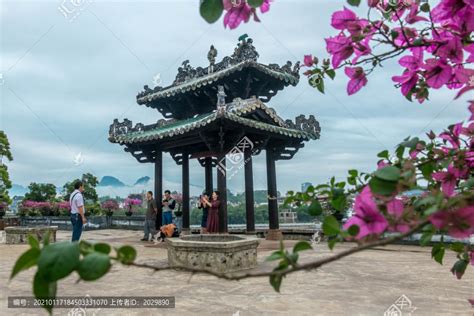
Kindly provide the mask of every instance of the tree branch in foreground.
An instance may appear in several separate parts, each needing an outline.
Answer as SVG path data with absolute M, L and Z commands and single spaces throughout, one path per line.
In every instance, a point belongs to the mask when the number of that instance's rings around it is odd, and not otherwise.
M 167 266 L 163 267 L 159 267 L 147 264 L 133 263 L 127 264 L 131 266 L 150 269 L 155 271 L 172 270 L 177 270 L 175 269 L 183 270 L 188 272 L 209 274 L 223 279 L 232 280 L 238 280 L 247 278 L 286 275 L 295 272 L 305 270 L 312 270 L 327 264 L 338 260 L 361 251 L 380 246 L 384 246 L 400 240 L 415 233 L 428 224 L 428 220 L 422 222 L 407 232 L 393 237 L 371 242 L 348 249 L 331 256 L 321 259 L 315 261 L 311 261 L 300 265 L 293 266 L 284 270 L 272 271 L 264 271 L 233 274 L 220 273 L 199 269 L 195 269 L 183 267 L 173 267 Z

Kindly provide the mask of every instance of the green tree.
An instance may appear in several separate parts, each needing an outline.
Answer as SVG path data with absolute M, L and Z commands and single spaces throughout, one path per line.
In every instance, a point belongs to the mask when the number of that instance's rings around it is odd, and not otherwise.
M 74 191 L 74 184 L 78 181 L 82 181 L 84 186 L 84 191 L 83 195 L 87 203 L 97 203 L 99 199 L 97 194 L 96 187 L 99 182 L 97 177 L 90 173 L 85 173 L 87 174 L 83 174 L 81 179 L 76 179 L 70 182 L 67 182 L 63 187 L 63 194 L 64 200 L 68 201 L 71 193 Z
M 28 200 L 40 202 L 53 201 L 56 195 L 56 187 L 54 184 L 46 183 L 37 183 L 33 182 L 28 186 L 29 192 L 25 194 L 25 196 L 24 200 Z
M 13 158 L 10 149 L 10 145 L 7 136 L 4 131 L 0 131 L 0 202 L 5 202 L 10 205 L 11 201 L 8 194 L 8 189 L 12 188 L 12 184 L 9 177 L 8 169 L 6 165 L 3 160 L 4 157 L 5 159 L 12 162 Z

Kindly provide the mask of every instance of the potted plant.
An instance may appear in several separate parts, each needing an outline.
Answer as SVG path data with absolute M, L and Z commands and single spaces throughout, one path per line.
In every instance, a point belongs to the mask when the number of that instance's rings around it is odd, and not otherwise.
M 127 198 L 126 200 L 125 198 L 124 204 L 127 210 L 125 213 L 126 216 L 131 216 L 133 213 L 133 206 L 136 205 L 141 205 L 142 203 L 142 201 L 138 199 L 132 198 Z
M 118 209 L 119 207 L 117 201 L 113 200 L 105 200 L 101 205 L 101 206 L 105 211 L 106 216 L 110 217 L 113 215 L 114 211 Z

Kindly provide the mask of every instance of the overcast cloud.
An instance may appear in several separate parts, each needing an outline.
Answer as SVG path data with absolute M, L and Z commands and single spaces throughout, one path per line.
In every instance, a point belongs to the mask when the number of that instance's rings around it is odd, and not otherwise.
M 107 141 L 108 128 L 114 118 L 129 118 L 134 122 L 153 123 L 162 116 L 159 112 L 136 104 L 135 97 L 144 84 L 152 84 L 153 75 L 160 73 L 163 86 L 174 80 L 180 62 L 188 58 L 192 66 L 206 66 L 209 46 L 213 43 L 219 52 L 218 60 L 232 53 L 239 36 L 245 32 L 253 38 L 262 63 L 283 63 L 302 59 L 304 54 L 311 53 L 321 57 L 326 56 L 323 38 L 336 33 L 329 26 L 330 14 L 344 5 L 345 1 L 315 1 L 276 0 L 269 13 L 261 16 L 262 24 L 251 22 L 233 31 L 224 29 L 221 21 L 210 26 L 198 15 L 198 0 L 166 1 L 95 1 L 87 5 L 74 21 L 70 22 L 57 10 L 62 1 L 0 1 L 1 34 L 0 71 L 4 81 L 0 88 L 1 98 L 0 129 L 5 130 L 10 139 L 14 160 L 8 165 L 13 182 L 25 186 L 32 182 L 49 182 L 60 186 L 88 171 L 98 176 L 112 175 L 131 185 L 141 176 L 153 176 L 153 165 L 139 163 L 119 146 Z M 466 117 L 465 99 L 453 101 L 453 91 L 432 91 L 431 100 L 421 104 L 408 102 L 392 85 L 391 76 L 402 71 L 395 61 L 369 76 L 369 84 L 356 95 L 348 97 L 345 91 L 346 77 L 339 72 L 335 81 L 327 83 L 325 96 L 309 87 L 304 77 L 297 87 L 288 87 L 269 102 L 283 118 L 293 118 L 301 113 L 315 115 L 322 126 L 321 139 L 306 144 L 291 161 L 278 161 L 277 166 L 278 190 L 283 191 L 299 189 L 302 182 L 323 183 L 334 174 L 341 180 L 349 169 L 373 170 L 377 152 L 392 148 L 408 135 L 421 135 L 429 129 L 437 130 Z M 165 185 L 179 190 L 181 170 L 167 154 L 164 160 Z M 255 158 L 255 185 L 258 190 L 266 187 L 265 161 L 262 155 Z M 192 194 L 198 192 L 203 184 L 203 170 L 196 161 L 191 161 Z M 243 175 L 239 174 L 228 183 L 232 191 L 244 191 Z M 73 160 L 81 152 L 85 162 L 77 166 Z

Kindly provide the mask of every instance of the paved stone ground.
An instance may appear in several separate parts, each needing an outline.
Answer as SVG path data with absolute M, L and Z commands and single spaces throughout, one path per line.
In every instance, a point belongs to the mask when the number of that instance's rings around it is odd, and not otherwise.
M 474 311 L 466 299 L 474 297 L 474 274 L 471 266 L 462 280 L 457 280 L 448 272 L 456 258 L 450 252 L 442 266 L 431 260 L 429 249 L 412 246 L 391 246 L 383 248 L 359 253 L 323 267 L 317 271 L 296 273 L 284 279 L 280 295 L 272 290 L 267 278 L 249 279 L 238 281 L 224 281 L 208 275 L 193 275 L 180 271 L 166 271 L 155 273 L 142 269 L 117 265 L 103 278 L 95 282 L 75 284 L 77 276 L 72 275 L 59 283 L 58 292 L 63 296 L 176 296 L 176 308 L 171 310 L 156 309 L 124 310 L 114 309 L 86 310 L 86 315 L 233 315 L 237 316 L 254 315 L 382 315 L 402 295 L 406 295 L 416 309 L 411 315 L 473 315 Z M 0 280 L 5 280 L 0 283 L 0 315 L 47 315 L 44 311 L 37 309 L 7 309 L 7 296 L 31 295 L 31 284 L 34 270 L 22 272 L 12 282 L 7 281 L 16 258 L 28 247 L 23 245 L 4 245 L 0 246 Z M 138 249 L 138 261 L 163 266 L 167 261 L 166 249 L 162 246 L 154 247 L 137 240 L 142 237 L 140 232 L 120 230 L 85 231 L 83 238 L 90 241 L 104 241 L 115 245 L 132 244 Z M 259 247 L 259 269 L 270 269 L 271 265 L 263 261 L 279 243 L 263 241 Z M 312 251 L 303 252 L 300 259 L 304 261 L 330 255 L 326 245 L 320 244 Z M 57 241 L 70 239 L 70 233 L 59 231 Z M 56 309 L 53 315 L 68 315 L 68 309 Z M 337 247 L 336 251 L 354 246 L 348 243 Z M 290 248 L 295 242 L 288 240 L 285 245 Z

